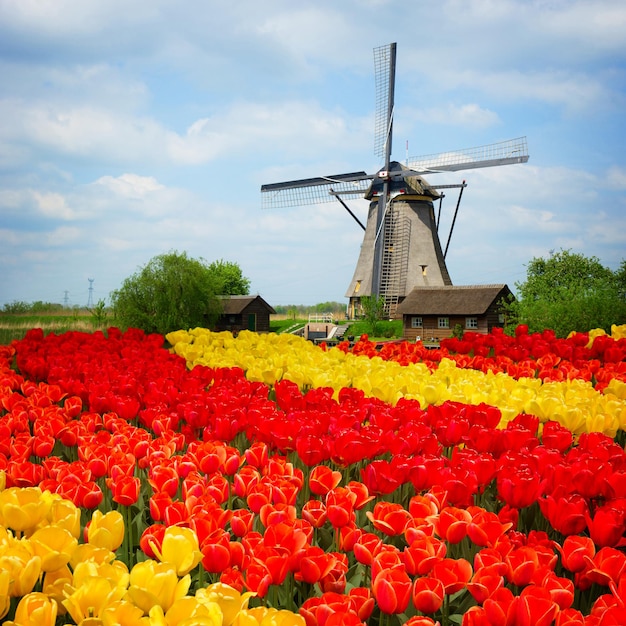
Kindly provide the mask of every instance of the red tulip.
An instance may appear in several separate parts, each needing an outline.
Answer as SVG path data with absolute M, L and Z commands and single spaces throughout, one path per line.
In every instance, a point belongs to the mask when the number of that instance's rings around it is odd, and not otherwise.
M 225 530 L 218 529 L 211 535 L 205 538 L 200 547 L 203 556 L 202 560 L 202 564 L 206 572 L 217 573 L 221 572 L 231 565 L 230 536 Z
M 179 476 L 173 465 L 159 464 L 151 468 L 148 479 L 150 485 L 155 493 L 161 492 L 165 492 L 172 498 L 176 496 L 179 488 Z
M 354 555 L 357 561 L 365 565 L 370 566 L 374 557 L 376 556 L 382 547 L 383 541 L 376 535 L 372 533 L 367 533 L 363 532 L 359 537 L 353 546 Z
M 521 458 L 516 460 L 515 465 L 508 466 L 500 470 L 497 477 L 497 488 L 499 496 L 510 506 L 519 509 L 532 505 L 538 498 L 540 494 L 541 484 L 541 478 L 536 468 L 527 463 L 524 463 Z
M 467 525 L 467 534 L 474 544 L 481 547 L 491 547 L 512 527 L 512 523 L 503 523 L 495 513 L 487 511 L 483 509 L 479 509 L 471 518 L 471 520 Z
M 444 583 L 438 578 L 427 576 L 422 577 L 418 577 L 413 584 L 412 593 L 413 604 L 417 610 L 426 613 L 435 613 L 440 609 L 443 603 L 445 594 Z
M 404 626 L 440 626 L 440 623 L 438 621 L 436 622 L 428 616 L 414 616 L 404 623 Z
M 548 590 L 552 599 L 558 606 L 560 610 L 563 610 L 571 607 L 574 601 L 574 583 L 568 578 L 559 577 L 553 572 L 549 572 L 541 583 L 541 586 Z
M 353 505 L 355 510 L 360 510 L 369 502 L 375 499 L 375 495 L 370 495 L 368 489 L 363 483 L 356 481 L 350 481 L 345 487 L 356 497 Z
M 314 528 L 320 528 L 327 522 L 327 516 L 325 504 L 319 500 L 310 499 L 302 505 L 301 514 L 302 518 L 309 522 Z
M 378 501 L 374 507 L 373 512 L 367 511 L 366 516 L 372 523 L 377 530 L 390 536 L 401 535 L 404 531 L 411 518 L 410 513 L 399 504 L 382 501 Z
M 563 542 L 562 546 L 557 543 L 556 546 L 560 551 L 563 566 L 569 571 L 574 573 L 583 571 L 588 564 L 593 558 L 596 552 L 595 544 L 591 538 L 577 535 L 569 535 Z
M 252 530 L 255 517 L 254 513 L 247 509 L 236 509 L 233 513 L 230 519 L 230 524 L 231 530 L 236 537 L 243 537 Z
M 517 599 L 516 606 L 516 626 L 550 626 L 555 618 L 559 610 L 557 603 L 553 599 L 549 591 L 541 586 L 531 585 L 524 588 Z
M 466 537 L 468 525 L 472 519 L 471 513 L 467 510 L 451 506 L 447 506 L 441 510 L 435 524 L 435 531 L 440 538 L 451 544 L 458 544 Z
M 430 575 L 437 578 L 443 582 L 446 594 L 451 595 L 463 589 L 472 577 L 472 566 L 468 561 L 462 558 L 457 559 L 445 558 L 436 562 L 431 571 Z
M 586 500 L 581 496 L 577 494 L 565 494 L 563 495 L 548 495 L 539 499 L 540 509 L 553 528 L 564 535 L 576 535 L 582 532 L 587 526 L 586 515 L 588 515 L 588 505 Z
M 490 626 L 514 626 L 516 617 L 516 598 L 508 587 L 501 587 L 494 592 L 488 599 L 484 601 L 483 607 Z
M 502 574 L 502 569 L 501 564 L 494 564 L 489 566 L 483 567 L 477 570 L 467 584 L 467 588 L 470 593 L 479 604 L 483 604 L 488 598 L 492 596 L 495 591 L 504 585 L 504 577 Z
M 408 573 L 413 576 L 418 575 L 422 576 L 428 574 L 437 562 L 445 557 L 447 548 L 445 542 L 431 536 L 424 535 L 414 539 L 409 546 L 406 546 L 401 554 L 402 560 Z
M 299 562 L 299 567 L 294 576 L 296 580 L 305 582 L 311 584 L 315 584 L 332 570 L 335 565 L 336 557 L 332 554 L 327 552 L 316 546 L 310 546 L 304 550 Z
M 355 517 L 354 508 L 354 504 L 356 497 L 352 491 L 342 487 L 336 487 L 327 493 L 326 498 L 326 507 L 328 519 L 331 524 L 334 528 L 340 528 L 349 525 Z
M 140 547 L 147 557 L 153 559 L 158 559 L 154 548 L 155 545 L 159 553 L 162 551 L 162 543 L 166 528 L 168 527 L 162 524 L 154 524 L 147 527 L 143 532 L 140 539 Z
M 611 502 L 595 510 L 593 519 L 587 513 L 586 518 L 590 536 L 596 545 L 600 547 L 609 546 L 617 546 L 622 538 L 626 529 L 626 515 L 624 506 L 617 508 Z
M 411 579 L 403 569 L 393 568 L 388 568 L 380 571 L 372 582 L 372 591 L 381 612 L 388 614 L 395 614 L 402 613 L 407 609 L 411 595 L 412 585 Z
M 318 584 L 320 589 L 323 593 L 331 591 L 331 592 L 344 593 L 347 585 L 346 573 L 348 572 L 348 561 L 347 556 L 341 553 L 336 552 L 331 554 L 334 558 L 334 563 L 332 568 L 320 579 Z
M 338 486 L 341 481 L 342 476 L 340 472 L 332 470 L 330 467 L 323 465 L 318 465 L 311 470 L 309 477 L 309 486 L 312 493 L 318 495 L 325 495 L 331 490 Z
M 586 621 L 585 616 L 578 609 L 569 608 L 559 612 L 556 617 L 555 622 L 555 626 L 584 626 L 590 624 L 590 623 Z
M 626 570 L 626 555 L 618 549 L 611 547 L 602 547 L 588 564 L 589 568 L 585 573 L 590 580 L 599 584 L 608 586 L 611 582 L 615 584 L 619 583 L 621 577 Z

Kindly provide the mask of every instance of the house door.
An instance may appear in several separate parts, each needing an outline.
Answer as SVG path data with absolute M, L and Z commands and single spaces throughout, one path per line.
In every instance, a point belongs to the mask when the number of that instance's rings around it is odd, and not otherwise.
M 249 314 L 248 315 L 248 327 L 247 325 L 248 330 L 252 331 L 256 331 L 256 314 L 252 313 L 251 313 Z

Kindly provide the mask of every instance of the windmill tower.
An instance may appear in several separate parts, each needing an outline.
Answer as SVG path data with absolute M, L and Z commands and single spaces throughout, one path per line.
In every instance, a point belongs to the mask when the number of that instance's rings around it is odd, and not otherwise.
M 407 159 L 406 165 L 391 160 L 394 110 L 396 43 L 374 49 L 376 100 L 375 129 L 375 152 L 383 161 L 382 168 L 373 175 L 363 171 L 262 185 L 263 208 L 298 206 L 338 200 L 365 231 L 358 262 L 346 295 L 349 300 L 349 313 L 351 318 L 360 312 L 360 299 L 364 296 L 383 296 L 385 304 L 385 314 L 392 318 L 398 304 L 417 286 L 443 286 L 452 284 L 445 262 L 445 257 L 454 225 L 453 220 L 445 251 L 442 250 L 438 229 L 439 221 L 435 214 L 434 202 L 442 199 L 442 188 L 459 188 L 456 214 L 466 182 L 453 185 L 430 185 L 421 175 L 528 162 L 527 142 L 525 137 L 474 148 Z M 370 202 L 367 221 L 364 227 L 342 198 L 350 195 L 365 197 Z

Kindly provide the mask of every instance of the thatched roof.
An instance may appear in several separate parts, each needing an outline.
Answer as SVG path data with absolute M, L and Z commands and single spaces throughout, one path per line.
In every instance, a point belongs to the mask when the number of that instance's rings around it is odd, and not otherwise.
M 485 314 L 490 306 L 511 294 L 507 285 L 503 284 L 494 285 L 442 286 L 436 287 L 415 287 L 398 306 L 397 313 L 404 315 L 480 315 Z
M 218 296 L 223 306 L 223 314 L 240 314 L 252 303 L 257 300 L 267 309 L 270 314 L 275 314 L 276 312 L 264 299 L 257 295 L 253 296 L 245 295 L 247 296 L 240 295 L 242 296 Z

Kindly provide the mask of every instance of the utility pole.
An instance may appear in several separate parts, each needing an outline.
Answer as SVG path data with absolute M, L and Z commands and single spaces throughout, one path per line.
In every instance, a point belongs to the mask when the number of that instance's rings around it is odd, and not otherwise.
M 89 288 L 89 293 L 87 305 L 87 308 L 92 308 L 93 306 L 93 284 L 94 280 L 93 278 L 89 278 L 88 280 L 90 285 Z

